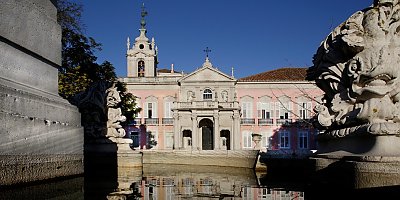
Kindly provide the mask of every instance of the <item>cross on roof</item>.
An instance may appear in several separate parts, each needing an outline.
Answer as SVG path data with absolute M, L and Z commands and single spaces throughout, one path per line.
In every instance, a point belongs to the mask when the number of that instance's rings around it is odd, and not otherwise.
M 145 20 L 145 16 L 149 14 L 148 13 L 145 9 L 144 2 L 142 5 L 141 18 L 142 16 L 141 23 L 142 28 L 143 30 L 146 24 Z
M 141 16 L 144 17 L 148 14 L 146 10 L 145 11 L 145 6 L 143 2 L 142 7 Z
M 205 50 L 202 51 L 206 52 L 206 56 L 208 59 L 208 53 L 212 51 L 210 50 L 207 46 Z

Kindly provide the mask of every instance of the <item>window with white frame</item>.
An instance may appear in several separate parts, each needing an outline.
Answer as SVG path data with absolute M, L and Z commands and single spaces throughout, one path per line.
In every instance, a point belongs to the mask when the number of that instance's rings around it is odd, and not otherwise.
M 272 134 L 272 131 L 270 130 L 268 131 L 260 133 L 262 134 L 262 142 L 261 140 L 262 147 L 268 148 L 270 144 L 270 138 Z
M 283 130 L 279 132 L 280 141 L 279 145 L 280 143 L 280 148 L 282 149 L 286 149 L 290 148 L 290 135 L 289 131 L 285 130 Z
M 271 97 L 267 96 L 262 96 L 264 97 L 260 97 L 257 104 L 258 118 L 261 119 L 271 119 L 273 116 L 273 103 L 271 103 L 272 99 Z
M 158 139 L 158 131 L 154 130 L 148 130 L 147 134 L 151 134 L 153 136 L 149 137 L 149 140 L 151 140 L 151 142 L 156 142 L 156 144 L 152 147 L 150 148 L 154 149 L 158 149 L 159 148 Z
M 309 142 L 308 132 L 304 131 L 300 131 L 298 135 L 299 141 L 298 145 L 300 149 L 307 149 L 309 148 L 309 144 L 308 140 Z
M 208 88 L 204 90 L 203 93 L 203 100 L 212 100 L 212 93 L 211 89 L 208 89 Z
M 304 103 L 300 103 L 299 106 L 299 118 L 302 119 L 309 119 L 310 117 L 311 106 L 311 102 L 306 102 Z
M 301 119 L 307 119 L 311 118 L 312 104 L 310 100 L 309 102 L 309 99 L 303 96 L 297 98 L 298 110 L 298 117 Z
M 242 113 L 242 118 L 253 118 L 252 113 L 252 102 L 242 102 L 242 107 L 241 105 Z
M 157 103 L 158 99 L 154 96 L 150 96 L 145 99 L 144 108 L 144 117 L 147 118 L 158 118 L 157 107 Z
M 276 115 L 278 119 L 291 119 L 292 105 L 292 103 L 289 97 L 285 96 L 284 97 L 280 97 L 278 102 L 275 103 Z
M 168 101 L 164 102 L 164 118 L 173 118 L 173 111 L 172 113 L 173 102 L 171 101 Z
M 251 132 L 245 131 L 242 136 L 243 138 L 243 148 L 252 148 L 252 137 Z
M 273 113 L 271 107 L 272 107 L 271 103 L 262 102 L 258 102 L 258 118 L 261 119 L 271 119 L 273 117 Z
M 142 108 L 141 99 L 140 97 L 136 97 L 135 102 L 136 100 L 136 108 Z M 141 113 L 143 111 L 139 111 L 141 112 L 138 112 L 135 114 L 135 118 L 139 118 L 140 120 L 141 116 Z
M 262 147 L 263 147 L 267 148 L 269 144 L 268 145 L 268 141 L 269 137 L 268 137 L 264 134 L 263 133 L 262 140 Z
M 147 102 L 146 105 L 146 118 L 153 118 L 155 117 L 154 112 L 155 114 L 155 108 L 154 110 L 155 104 L 154 102 Z

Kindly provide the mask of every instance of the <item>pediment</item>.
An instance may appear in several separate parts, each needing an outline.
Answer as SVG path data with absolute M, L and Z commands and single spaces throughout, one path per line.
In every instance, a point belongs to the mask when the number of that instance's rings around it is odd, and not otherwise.
M 135 57 L 143 58 L 144 57 L 149 57 L 154 56 L 152 52 L 148 51 L 143 51 L 133 50 L 129 50 L 127 54 L 128 56 Z
M 200 82 L 205 81 L 210 82 L 208 81 L 219 82 L 229 82 L 236 81 L 236 79 L 229 76 L 220 71 L 215 68 L 211 67 L 203 67 L 183 77 L 178 81 L 181 82 Z

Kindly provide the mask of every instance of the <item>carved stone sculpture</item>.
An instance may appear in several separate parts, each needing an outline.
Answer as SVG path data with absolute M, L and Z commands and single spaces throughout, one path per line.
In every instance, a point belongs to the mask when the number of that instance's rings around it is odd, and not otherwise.
M 125 131 L 120 124 L 120 122 L 122 122 L 126 121 L 126 117 L 122 115 L 121 109 L 119 106 L 119 102 L 120 104 L 121 100 L 119 92 L 115 86 L 115 84 L 114 83 L 111 87 L 106 90 L 107 98 L 108 119 L 107 122 L 107 132 L 106 137 L 124 137 L 126 133 L 125 132 Z
M 308 69 L 307 80 L 313 80 L 325 93 L 323 104 L 316 107 L 318 127 L 325 130 L 319 137 L 329 139 L 351 136 L 362 135 L 400 135 L 400 129 L 400 5 L 398 0 L 376 0 L 372 6 L 361 11 L 356 12 L 346 21 L 338 26 L 321 44 L 313 58 L 313 66 Z
M 120 124 L 120 122 L 124 122 L 127 119 L 122 114 L 121 110 L 119 107 L 121 100 L 119 93 L 116 88 L 115 84 L 103 81 L 95 83 L 86 91 L 77 95 L 74 99 L 74 104 L 78 106 L 82 114 L 82 124 L 85 130 L 85 140 L 87 141 L 92 139 L 111 138 L 119 138 L 125 136 L 125 131 Z

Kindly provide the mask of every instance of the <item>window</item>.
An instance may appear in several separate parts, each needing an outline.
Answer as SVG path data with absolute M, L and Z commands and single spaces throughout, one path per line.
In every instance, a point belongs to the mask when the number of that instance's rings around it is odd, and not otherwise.
M 261 133 L 262 137 L 261 143 L 262 147 L 268 148 L 270 144 L 270 137 L 272 134 L 271 129 L 270 131 L 264 132 Z
M 139 132 L 135 131 L 131 131 L 133 132 L 130 132 L 130 137 L 133 141 L 132 145 L 131 143 L 130 146 L 133 147 L 139 147 L 139 140 L 140 142 L 139 137 Z
M 172 111 L 173 102 L 172 102 L 168 101 L 170 102 L 165 102 L 164 105 L 164 118 L 173 118 Z
M 278 119 L 291 119 L 292 102 L 286 101 L 275 102 L 276 106 L 275 104 L 276 111 L 276 115 Z
M 147 106 L 147 115 L 148 117 L 146 118 L 153 118 L 153 103 L 148 103 Z
M 145 70 L 145 66 L 144 61 L 139 61 L 138 64 L 138 77 L 144 77 Z
M 261 119 L 271 119 L 273 117 L 272 114 L 271 104 L 269 103 L 262 102 L 258 102 L 258 118 Z
M 212 100 L 212 91 L 209 89 L 205 89 L 203 93 L 203 100 Z
M 242 102 L 242 118 L 252 118 L 252 103 L 250 102 Z
M 298 107 L 299 113 L 299 118 L 302 119 L 309 119 L 311 116 L 311 102 L 300 102 L 298 106 L 300 107 Z
M 252 139 L 251 132 L 243 132 L 243 148 L 252 148 Z
M 136 108 L 142 108 L 142 104 L 141 99 L 140 97 L 136 97 L 136 100 L 135 101 L 137 102 L 136 106 L 138 107 Z M 141 111 L 135 114 L 135 118 L 138 119 L 139 118 L 140 120 L 141 116 L 141 112 L 143 112 L 142 109 L 141 110 Z
M 285 149 L 291 148 L 290 147 L 290 135 L 288 131 L 284 130 L 279 132 L 280 140 L 280 148 Z
M 157 111 L 156 107 L 156 103 L 154 102 L 147 102 L 146 105 L 146 113 L 145 111 L 146 118 L 157 118 L 157 114 L 156 109 Z
M 302 149 L 306 149 L 310 148 L 307 146 L 309 145 L 308 142 L 308 132 L 304 131 L 300 131 L 302 132 L 299 132 L 299 148 Z

